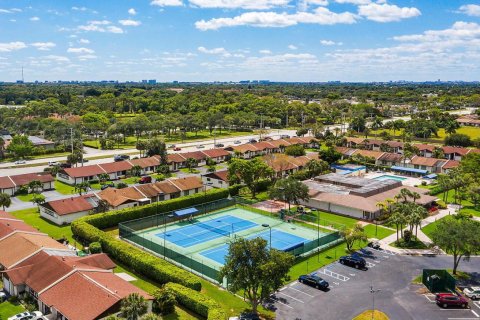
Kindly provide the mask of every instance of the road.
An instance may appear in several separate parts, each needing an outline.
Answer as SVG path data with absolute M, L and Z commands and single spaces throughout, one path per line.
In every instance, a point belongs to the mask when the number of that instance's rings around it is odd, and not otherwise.
M 85 165 L 113 162 L 113 156 L 117 154 L 130 154 L 133 156 L 138 156 L 138 150 L 134 148 L 130 149 L 116 150 L 101 150 L 85 147 L 86 152 L 85 157 L 87 159 L 100 156 L 109 156 L 106 158 L 89 160 Z M 17 174 L 41 172 L 48 166 L 42 165 L 15 168 L 15 163 L 9 162 L 0 164 L 0 176 L 16 175 Z M 214 148 L 214 139 L 211 139 L 203 141 L 194 141 L 183 143 L 176 143 L 176 146 L 180 147 L 182 151 L 174 151 L 170 148 L 168 153 L 177 153 L 210 149 Z M 233 145 L 235 141 L 239 140 L 243 143 L 247 143 L 251 139 L 257 139 L 259 138 L 258 134 L 249 134 L 244 136 L 239 136 L 215 139 L 215 143 L 221 143 L 225 145 Z M 52 161 L 60 162 L 66 160 L 66 156 L 49 158 L 31 160 L 27 162 L 27 165 L 41 164 Z M 275 139 L 279 139 L 281 135 L 288 135 L 292 136 L 296 134 L 294 130 L 280 129 L 282 130 L 272 130 L 267 135 Z M 206 149 L 198 149 L 197 145 L 204 145 Z

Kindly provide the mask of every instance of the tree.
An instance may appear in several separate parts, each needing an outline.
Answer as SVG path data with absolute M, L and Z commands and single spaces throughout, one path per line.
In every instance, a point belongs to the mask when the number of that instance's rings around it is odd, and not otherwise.
M 147 313 L 148 309 L 147 303 L 143 297 L 137 293 L 133 293 L 125 297 L 121 302 L 121 310 L 122 316 L 129 320 L 137 320 L 143 315 Z
M 309 130 L 306 128 L 301 128 L 297 130 L 296 133 L 297 136 L 302 136 L 302 137 L 306 134 L 307 134 Z
M 266 178 L 270 177 L 274 174 L 273 169 L 269 167 L 266 163 L 259 158 L 255 158 L 252 160 L 248 160 L 235 158 L 230 161 L 228 168 L 228 175 L 229 183 L 233 184 L 244 183 L 251 192 L 252 198 L 256 197 L 257 190 L 257 186 L 260 180 Z
M 43 183 L 41 181 L 37 180 L 33 180 L 28 183 L 28 187 L 31 191 L 33 193 L 41 193 L 39 192 L 43 191 Z
M 99 182 L 102 186 L 103 185 L 110 179 L 110 176 L 106 173 L 102 173 L 98 175 Z
M 103 213 L 109 211 L 110 207 L 109 203 L 106 200 L 102 199 L 100 200 L 99 200 L 96 208 L 95 209 L 96 212 L 99 213 Z
M 306 163 L 305 168 L 308 172 L 310 178 L 312 178 L 320 174 L 325 173 L 330 171 L 330 169 L 329 165 L 326 161 L 313 159 L 311 160 L 310 160 Z
M 253 239 L 237 238 L 229 244 L 229 249 L 224 267 L 220 271 L 220 279 L 228 278 L 228 290 L 234 293 L 239 291 L 243 291 L 252 307 L 252 311 L 256 313 L 258 305 L 269 299 L 270 295 L 281 287 L 285 281 L 289 280 L 288 272 L 294 262 L 294 258 L 291 254 L 273 249 L 267 250 L 267 241 L 258 237 Z
M 296 157 L 300 156 L 304 156 L 306 154 L 303 146 L 301 145 L 290 145 L 285 148 L 285 154 L 291 156 Z
M 193 172 L 193 168 L 197 166 L 198 163 L 196 159 L 192 158 L 187 158 L 186 161 L 186 165 L 189 171 L 189 172 Z
M 396 228 L 396 232 L 397 242 L 399 241 L 399 230 L 403 238 L 403 231 L 402 233 L 403 226 L 406 222 L 405 213 L 405 207 L 400 204 L 396 204 L 388 220 L 390 224 L 394 224 Z
M 292 203 L 298 205 L 301 200 L 308 202 L 309 198 L 310 200 L 308 186 L 301 182 L 293 178 L 289 177 L 285 179 L 278 180 L 272 188 L 270 189 L 269 194 L 270 198 L 287 202 L 288 204 L 289 211 Z
M 165 142 L 159 139 L 150 139 L 146 145 L 146 155 L 150 157 L 155 155 L 159 155 L 160 157 L 160 164 L 167 164 L 168 160 L 167 155 L 167 150 Z
M 143 140 L 138 140 L 135 146 L 138 151 L 139 151 L 140 157 L 144 157 L 144 152 L 147 148 L 147 142 Z
M 480 223 L 476 221 L 468 219 L 462 219 L 452 216 L 447 216 L 439 221 L 435 229 L 431 234 L 431 239 L 449 254 L 453 255 L 454 262 L 453 267 L 453 274 L 456 274 L 458 266 L 462 258 L 468 261 L 471 254 L 476 254 L 480 252 Z
M 138 177 L 140 176 L 142 172 L 142 168 L 138 165 L 135 165 L 131 167 L 129 171 L 130 175 L 130 176 L 134 177 Z
M 6 208 L 10 207 L 11 203 L 11 199 L 10 195 L 9 195 L 5 193 L 0 193 L 0 206 L 4 207 L 3 208 L 3 210 L 4 212 Z
M 34 194 L 31 200 L 32 203 L 37 205 L 38 210 L 39 210 L 39 206 L 44 203 L 46 199 L 44 195 L 40 194 Z
M 154 292 L 154 298 L 152 306 L 152 311 L 158 314 L 162 315 L 166 315 L 171 313 L 175 310 L 176 298 L 174 293 L 164 287 Z
M 342 154 L 337 151 L 332 147 L 328 147 L 330 148 L 320 150 L 319 153 L 319 157 L 323 160 L 327 162 L 328 164 L 332 164 L 336 162 L 341 159 L 342 155 Z
M 339 231 L 341 236 L 345 241 L 347 246 L 347 251 L 351 251 L 355 242 L 360 241 L 366 241 L 367 237 L 363 228 L 361 224 L 357 223 L 352 227 L 345 227 Z
M 75 192 L 78 192 L 80 196 L 85 192 L 86 193 L 89 189 L 90 185 L 88 181 L 85 181 L 74 185 L 74 188 Z
M 10 143 L 7 147 L 7 151 L 13 154 L 15 158 L 24 158 L 31 155 L 33 152 L 34 148 L 33 143 L 29 140 L 27 136 L 21 135 L 17 135 L 15 136 L 14 136 Z
M 449 146 L 465 147 L 469 147 L 473 144 L 471 139 L 468 135 L 464 134 L 455 133 L 450 135 L 446 137 L 444 143 Z
M 148 313 L 141 317 L 141 320 L 161 320 L 161 318 L 157 315 L 153 313 Z

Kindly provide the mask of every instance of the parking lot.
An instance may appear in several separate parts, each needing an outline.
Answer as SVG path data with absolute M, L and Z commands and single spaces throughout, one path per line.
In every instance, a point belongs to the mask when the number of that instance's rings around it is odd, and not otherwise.
M 276 308 L 277 319 L 294 319 L 298 320 L 323 319 L 350 319 L 367 309 L 371 309 L 374 302 L 375 308 L 384 312 L 392 319 L 419 319 L 423 320 L 452 319 L 465 319 L 480 320 L 480 301 L 471 302 L 469 309 L 442 309 L 436 305 L 434 295 L 418 291 L 423 287 L 411 283 L 413 278 L 420 274 L 423 268 L 451 268 L 453 258 L 444 256 L 436 257 L 423 257 L 399 256 L 392 252 L 368 248 L 370 255 L 366 251 L 358 253 L 367 261 L 367 270 L 359 270 L 334 262 L 314 272 L 329 282 L 330 286 L 329 290 L 322 291 L 295 281 L 284 287 L 272 297 L 273 307 Z M 469 272 L 480 272 L 480 258 L 472 258 L 470 262 L 461 262 L 460 269 Z M 371 285 L 376 293 L 371 294 Z

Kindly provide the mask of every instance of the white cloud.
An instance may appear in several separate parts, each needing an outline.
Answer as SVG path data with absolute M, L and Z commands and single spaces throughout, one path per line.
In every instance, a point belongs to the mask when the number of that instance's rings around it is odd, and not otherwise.
M 38 21 L 41 19 L 39 17 L 35 16 L 33 17 L 32 17 L 28 20 L 33 21 Z
M 124 26 L 137 26 L 141 25 L 141 22 L 136 20 L 127 19 L 125 20 L 119 20 L 119 23 Z
M 24 42 L 20 42 L 16 41 L 18 42 L 0 43 L 0 52 L 9 52 L 18 50 L 26 48 L 27 46 Z
M 40 59 L 44 59 L 53 61 L 58 63 L 65 62 L 70 62 L 70 59 L 66 57 L 62 56 L 54 55 L 49 55 L 45 56 L 39 57 Z
M 97 57 L 97 56 L 92 54 L 88 54 L 86 55 L 82 55 L 78 56 L 78 59 L 82 61 L 96 59 Z
M 307 66 L 312 67 L 318 63 L 317 56 L 307 53 L 303 53 L 293 54 L 287 53 L 289 54 L 273 55 L 266 55 L 259 57 L 250 57 L 245 60 L 242 66 L 246 68 L 251 69 L 277 70 L 281 70 L 282 68 L 286 68 Z
M 83 54 L 93 54 L 95 51 L 92 49 L 81 47 L 79 48 L 68 48 L 67 51 L 68 53 Z
M 182 0 L 153 0 L 149 3 L 152 5 L 164 7 L 162 6 L 182 6 L 183 4 Z
M 31 43 L 30 45 L 36 48 L 41 51 L 48 51 L 52 48 L 56 46 L 56 44 L 52 42 L 34 42 L 36 43 Z
M 326 25 L 332 25 L 341 23 L 348 24 L 356 23 L 356 19 L 355 15 L 349 12 L 337 13 L 333 12 L 328 9 L 323 7 L 319 7 L 312 12 L 298 12 L 293 14 L 270 12 L 247 12 L 232 18 L 215 18 L 207 21 L 203 20 L 195 22 L 196 28 L 203 31 L 208 30 L 216 30 L 225 27 L 243 26 L 247 25 L 257 27 L 286 27 L 303 23 Z
M 0 8 L 0 13 L 11 14 L 17 12 L 22 12 L 22 10 L 17 8 L 5 9 Z
M 82 39 L 84 38 L 78 40 L 78 42 L 82 44 L 88 44 L 91 42 L 87 39 Z
M 77 7 L 75 6 L 71 8 L 72 10 L 77 11 L 85 11 L 89 10 L 85 7 Z
M 288 48 L 291 50 L 296 50 L 299 48 L 297 46 L 290 44 L 292 45 L 288 45 Z
M 321 44 L 325 46 L 343 45 L 343 43 L 341 42 L 337 42 L 330 40 L 321 40 L 320 43 Z
M 307 11 L 310 5 L 311 6 L 326 6 L 329 4 L 328 0 L 299 0 L 298 8 L 302 11 Z
M 265 50 L 259 50 L 259 53 L 264 54 L 271 54 L 273 53 L 269 50 L 263 49 Z
M 203 8 L 219 8 L 234 9 L 239 8 L 243 9 L 258 10 L 269 9 L 275 7 L 286 6 L 291 0 L 191 0 L 188 2 L 192 5 Z
M 219 55 L 219 54 L 223 55 L 228 54 L 228 51 L 224 48 L 220 48 L 222 47 L 216 48 L 208 49 L 202 46 L 201 46 L 197 48 L 198 51 L 202 53 L 208 54 Z
M 346 4 L 361 5 L 365 5 L 371 3 L 371 0 L 335 0 L 335 2 L 342 4 Z
M 136 15 L 137 13 L 137 11 L 133 8 L 131 8 L 128 10 L 128 14 L 132 15 Z
M 389 22 L 398 21 L 409 18 L 420 16 L 421 14 L 420 10 L 414 7 L 401 7 L 384 3 L 384 4 L 371 3 L 366 5 L 360 5 L 358 9 L 359 15 L 363 16 L 370 20 L 378 22 Z
M 82 25 L 78 26 L 78 29 L 84 31 L 102 32 L 117 33 L 123 33 L 123 29 L 120 28 L 116 26 L 111 25 L 111 22 L 107 20 L 95 20 L 91 21 L 87 21 L 89 22 L 85 25 Z
M 466 5 L 463 5 L 459 8 L 459 12 L 466 14 L 466 15 L 480 17 L 480 5 L 470 4 Z
M 108 31 L 106 32 L 121 34 L 123 33 L 123 29 L 119 28 L 121 27 L 113 26 L 108 26 L 106 30 Z

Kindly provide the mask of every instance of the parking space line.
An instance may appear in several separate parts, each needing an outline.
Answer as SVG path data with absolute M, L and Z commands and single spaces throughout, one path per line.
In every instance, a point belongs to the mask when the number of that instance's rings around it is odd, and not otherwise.
M 435 303 L 435 300 L 431 300 L 428 295 L 424 295 L 427 300 L 432 303 Z
M 278 300 L 275 300 L 275 302 L 279 303 L 291 309 L 292 309 L 294 308 Z
M 480 316 L 473 310 L 470 311 L 478 318 Z
M 278 293 L 287 297 L 297 301 L 301 303 L 305 303 L 303 301 L 296 298 L 288 295 L 282 292 Z
M 367 267 L 370 268 L 374 267 L 376 264 L 372 263 L 367 261 L 366 264 Z
M 296 291 L 297 291 L 310 297 L 314 297 L 314 296 L 302 291 L 292 287 L 288 288 Z
M 476 307 L 480 309 L 480 303 L 478 302 L 473 302 L 473 303 Z
M 477 318 L 448 318 L 448 320 L 477 320 Z
M 322 269 L 324 270 L 319 270 L 318 272 L 336 279 L 344 282 L 349 280 L 350 278 L 340 274 L 332 271 L 328 269 Z

